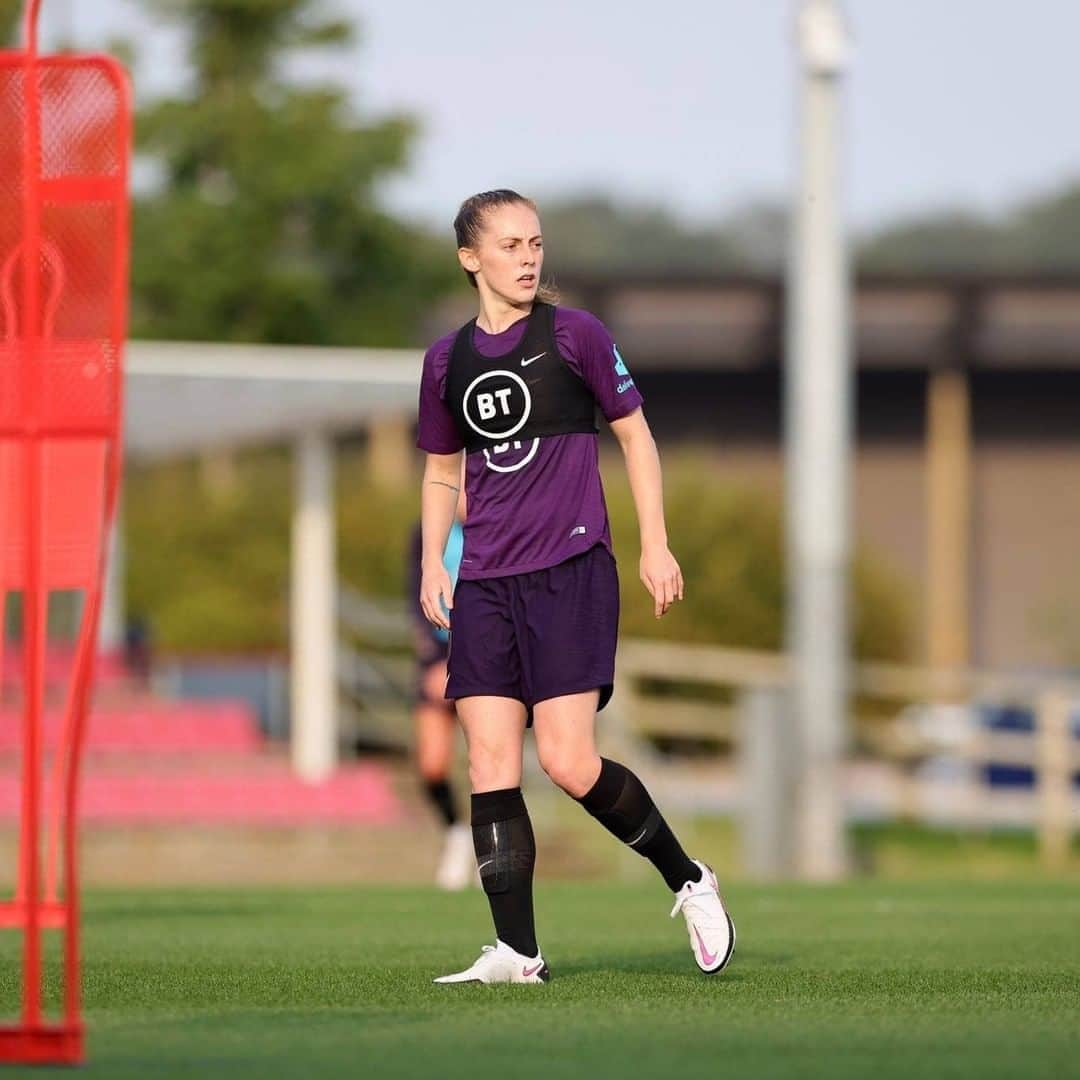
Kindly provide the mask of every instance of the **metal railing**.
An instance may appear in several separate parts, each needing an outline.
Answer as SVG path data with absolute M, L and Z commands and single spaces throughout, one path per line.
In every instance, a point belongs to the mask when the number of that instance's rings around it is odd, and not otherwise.
M 339 580 L 337 595 L 338 634 L 337 659 L 340 716 L 346 737 L 358 745 L 402 752 L 409 744 L 410 734 L 407 716 L 412 694 L 411 628 L 408 614 L 403 604 L 368 596 Z

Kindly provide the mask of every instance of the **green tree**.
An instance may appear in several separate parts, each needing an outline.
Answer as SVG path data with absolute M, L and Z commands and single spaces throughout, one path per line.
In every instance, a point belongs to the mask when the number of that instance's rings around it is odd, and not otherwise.
M 131 611 L 151 618 L 157 642 L 164 651 L 274 649 L 285 645 L 288 615 L 289 460 L 281 450 L 240 454 L 235 492 L 225 497 L 208 497 L 194 461 L 130 468 L 125 479 L 125 525 L 128 552 L 126 594 Z M 624 635 L 765 649 L 781 648 L 784 632 L 785 579 L 782 507 L 766 493 L 701 482 L 709 473 L 709 460 L 694 450 L 665 454 L 665 508 L 674 550 L 687 582 L 686 598 L 658 622 L 637 573 L 639 535 L 632 495 L 620 454 L 604 462 L 605 494 L 621 571 L 622 603 L 621 626 Z M 371 595 L 404 599 L 408 537 L 419 513 L 416 484 L 390 491 L 374 485 L 366 452 L 351 446 L 340 451 L 337 464 L 337 543 L 340 573 L 350 584 Z M 912 616 L 910 604 L 911 584 L 873 553 L 860 548 L 854 561 L 852 580 L 852 633 L 858 657 L 901 661 L 910 657 Z
M 859 249 L 859 267 L 866 270 L 910 272 L 991 271 L 1020 273 L 1039 272 L 1074 272 L 1080 269 L 1080 183 L 1074 181 L 1018 205 L 998 217 L 988 218 L 963 210 L 931 212 L 889 224 L 865 237 Z
M 1080 183 L 1074 183 L 1020 206 L 1011 217 L 1009 243 L 1012 260 L 1017 269 L 1040 269 L 1046 271 L 1075 271 L 1080 269 Z
M 950 272 L 978 269 L 989 270 L 1001 268 L 1008 259 L 1007 241 L 1000 224 L 962 210 L 935 212 L 888 225 L 868 236 L 857 252 L 859 269 L 875 272 Z
M 400 224 L 376 206 L 376 184 L 403 167 L 417 126 L 400 114 L 365 123 L 356 118 L 341 87 L 296 82 L 285 75 L 286 63 L 298 50 L 317 51 L 348 46 L 353 36 L 348 23 L 322 17 L 317 0 L 146 0 L 160 15 L 186 29 L 192 75 L 190 93 L 147 104 L 137 115 L 137 149 L 158 168 L 159 183 L 136 201 L 133 264 L 132 332 L 149 337 L 329 344 L 402 344 L 411 340 L 418 310 L 456 280 L 451 260 L 437 256 L 431 238 Z
M 0 47 L 10 47 L 19 44 L 20 32 L 19 27 L 22 8 L 22 0 L 0 0 Z
M 720 226 L 696 227 L 682 224 L 664 207 L 622 205 L 605 195 L 595 194 L 559 201 L 541 201 L 540 206 L 546 244 L 551 253 L 552 269 L 602 271 L 638 269 L 656 272 L 675 271 L 713 272 L 745 266 L 744 254 Z

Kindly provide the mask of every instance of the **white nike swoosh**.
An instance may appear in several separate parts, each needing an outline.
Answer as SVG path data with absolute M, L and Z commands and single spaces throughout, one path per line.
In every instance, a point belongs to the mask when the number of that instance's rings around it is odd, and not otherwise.
M 527 360 L 523 358 L 521 362 L 521 366 L 527 366 L 536 360 L 546 355 L 546 351 L 532 357 Z

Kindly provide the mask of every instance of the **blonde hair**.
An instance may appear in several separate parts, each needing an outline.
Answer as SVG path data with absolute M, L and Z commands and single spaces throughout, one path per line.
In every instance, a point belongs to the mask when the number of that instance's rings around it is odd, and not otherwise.
M 538 213 L 537 205 L 530 199 L 510 189 L 498 189 L 472 195 L 462 203 L 453 223 L 458 248 L 474 248 L 478 245 L 488 212 L 501 206 L 518 204 L 523 205 Z M 538 287 L 536 297 L 539 301 L 550 304 L 558 304 L 560 297 L 557 289 L 551 282 L 543 282 Z M 475 273 L 465 268 L 464 272 L 472 288 L 478 288 Z

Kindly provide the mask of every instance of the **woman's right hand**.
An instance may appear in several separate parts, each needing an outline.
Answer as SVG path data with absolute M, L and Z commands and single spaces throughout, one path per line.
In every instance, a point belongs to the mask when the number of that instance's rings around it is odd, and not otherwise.
M 420 604 L 425 617 L 433 625 L 446 630 L 451 630 L 448 612 L 453 606 L 452 586 L 450 577 L 444 565 L 440 562 L 436 567 L 422 569 L 420 596 Z

